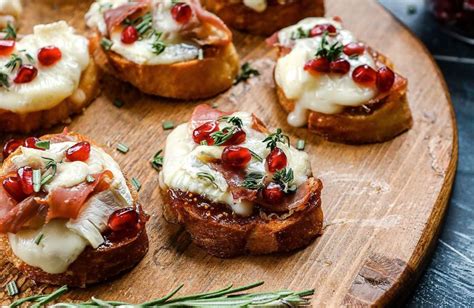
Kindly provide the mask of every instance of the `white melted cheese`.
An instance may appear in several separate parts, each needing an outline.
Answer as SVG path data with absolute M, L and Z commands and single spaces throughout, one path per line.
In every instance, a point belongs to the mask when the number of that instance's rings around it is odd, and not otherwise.
M 327 36 L 330 45 L 339 40 L 343 45 L 357 41 L 351 32 L 342 28 L 341 24 L 331 19 L 321 18 L 306 18 L 295 25 L 285 28 L 278 33 L 279 43 L 284 46 L 293 46 L 292 50 L 286 55 L 280 58 L 277 62 L 275 70 L 275 81 L 282 90 L 287 98 L 296 102 L 294 111 L 289 114 L 288 123 L 293 126 L 304 126 L 307 122 L 308 110 L 329 114 L 339 113 L 347 106 L 359 106 L 365 103 L 377 94 L 374 88 L 362 86 L 354 82 L 352 78 L 352 72 L 357 66 L 365 64 L 375 68 L 374 60 L 367 51 L 356 58 L 351 58 L 343 53 L 340 57 L 350 62 L 351 70 L 345 75 L 331 73 L 311 74 L 304 70 L 305 63 L 313 58 L 322 41 L 322 36 L 293 40 L 292 37 L 300 26 L 306 32 L 318 24 L 330 23 L 338 29 L 338 35 L 334 37 Z
M 4 109 L 17 113 L 26 113 L 49 109 L 54 107 L 75 92 L 78 87 L 82 73 L 88 65 L 90 60 L 88 48 L 88 41 L 85 37 L 74 34 L 74 29 L 68 26 L 66 22 L 62 21 L 51 24 L 34 26 L 33 34 L 25 36 L 16 43 L 14 54 L 20 54 L 25 63 L 28 63 L 26 53 L 31 54 L 35 59 L 38 52 L 42 47 L 51 46 L 56 46 L 62 51 L 62 59 L 54 65 L 45 67 L 36 62 L 38 73 L 37 77 L 31 82 L 22 84 L 16 84 L 12 81 L 16 73 L 16 69 L 10 78 L 12 84 L 8 89 L 0 86 L 0 109 Z M 0 70 L 6 72 L 5 64 L 10 60 L 10 56 L 0 56 Z
M 206 162 L 206 158 L 215 158 L 220 159 L 224 146 L 213 146 L 197 145 L 192 138 L 189 124 L 183 124 L 174 129 L 167 138 L 163 166 L 160 176 L 161 185 L 165 188 L 170 188 L 198 194 L 205 196 L 212 202 L 228 204 L 234 212 L 242 216 L 247 216 L 252 213 L 253 203 L 234 199 L 225 179 L 221 173 L 211 168 Z M 280 143 L 279 147 L 287 154 L 288 167 L 293 169 L 296 185 L 298 186 L 305 182 L 311 173 L 311 169 L 307 153 Z M 243 128 L 246 133 L 246 141 L 238 146 L 249 148 L 261 157 L 266 157 L 270 151 L 262 141 L 267 136 L 251 128 L 252 118 L 251 113 L 237 112 L 232 115 L 240 118 L 243 123 Z M 255 172 L 266 173 L 265 163 L 252 159 L 246 169 L 246 173 Z M 215 185 L 208 180 L 198 176 L 200 172 L 210 173 L 215 179 Z M 221 123 L 220 128 L 226 125 Z
M 169 64 L 187 61 L 197 59 L 200 53 L 200 47 L 193 42 L 184 40 L 179 34 L 181 27 L 172 17 L 170 10 L 173 4 L 172 0 L 152 0 L 153 12 L 153 27 L 157 32 L 162 33 L 161 40 L 165 43 L 166 47 L 163 52 L 157 55 L 153 51 L 152 43 L 156 40 L 153 36 L 139 40 L 131 44 L 124 44 L 121 40 L 122 27 L 118 27 L 110 36 L 112 43 L 111 50 L 133 62 L 142 65 L 148 65 Z M 102 35 L 107 35 L 108 33 L 104 17 L 104 12 L 109 9 L 118 7 L 128 2 L 126 0 L 98 0 L 92 4 L 86 15 L 86 23 L 89 27 L 98 29 Z M 196 19 L 195 15 L 191 18 Z
M 14 254 L 27 264 L 38 267 L 49 273 L 61 273 L 65 271 L 70 263 L 74 261 L 88 244 L 97 249 L 104 241 L 101 234 L 106 228 L 109 216 L 117 209 L 133 205 L 133 200 L 125 179 L 117 163 L 99 147 L 91 146 L 90 158 L 85 162 L 71 162 L 65 161 L 65 150 L 72 146 L 75 142 L 52 143 L 49 150 L 45 151 L 22 147 L 21 154 L 12 157 L 12 161 L 17 168 L 28 165 L 34 168 L 44 168 L 46 161 L 40 157 L 52 158 L 58 163 L 57 173 L 52 181 L 44 186 L 44 191 L 49 192 L 58 187 L 72 187 L 84 182 L 88 174 L 96 174 L 106 170 L 112 171 L 114 177 L 109 189 L 94 195 L 88 199 L 76 219 L 64 220 L 53 220 L 38 230 L 23 230 L 15 234 L 8 234 Z M 44 237 L 39 246 L 34 243 L 34 240 L 39 233 L 44 233 Z
M 0 15 L 9 15 L 15 18 L 19 18 L 22 12 L 22 6 L 20 0 L 0 0 Z
M 244 5 L 248 7 L 257 12 L 262 12 L 266 10 L 267 6 L 267 1 L 265 0 L 243 0 Z

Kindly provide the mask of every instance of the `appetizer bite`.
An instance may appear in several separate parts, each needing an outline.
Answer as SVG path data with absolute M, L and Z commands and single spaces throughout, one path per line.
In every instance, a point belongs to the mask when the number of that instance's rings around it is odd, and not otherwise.
M 407 80 L 393 71 L 392 63 L 384 56 L 357 40 L 350 31 L 342 28 L 340 19 L 314 18 L 307 18 L 294 25 L 281 30 L 268 39 L 269 43 L 274 44 L 279 47 L 279 55 L 274 74 L 279 102 L 288 113 L 288 123 L 295 127 L 306 126 L 317 134 L 331 141 L 353 144 L 380 142 L 389 140 L 412 127 L 412 118 L 407 99 Z
M 219 18 L 203 9 L 198 0 L 175 1 L 169 0 L 146 0 L 142 1 L 112 0 L 97 0 L 86 15 L 87 25 L 96 30 L 95 40 L 97 61 L 108 71 L 119 78 L 130 83 L 145 93 L 179 99 L 194 99 L 211 97 L 231 87 L 239 68 L 239 60 L 232 41 L 232 33 Z
M 41 128 L 47 128 L 61 122 L 69 120 L 70 115 L 77 113 L 87 106 L 98 93 L 99 86 L 96 66 L 89 53 L 88 39 L 74 33 L 74 29 L 68 26 L 66 22 L 60 21 L 55 23 L 35 26 L 32 34 L 24 36 L 16 41 L 16 34 L 12 27 L 0 40 L 0 132 L 22 132 L 26 133 Z
M 269 35 L 282 28 L 293 24 L 306 17 L 313 16 L 324 16 L 324 0 L 202 0 L 203 6 L 216 14 L 228 25 L 236 29 L 259 35 Z
M 313 177 L 308 155 L 304 152 L 290 146 L 289 138 L 279 129 L 271 131 L 254 115 L 247 112 L 224 113 L 205 105 L 200 105 L 195 109 L 190 122 L 177 127 L 167 138 L 162 170 L 160 174 L 160 185 L 165 201 L 163 205 L 163 215 L 167 221 L 183 225 L 196 244 L 211 254 L 220 257 L 230 257 L 246 254 L 266 254 L 276 252 L 290 251 L 307 246 L 315 237 L 321 234 L 323 219 L 320 196 L 322 187 L 321 181 Z
M 14 26 L 17 22 L 22 12 L 22 5 L 20 1 L 21 0 L 0 0 L 0 29 L 6 28 L 9 24 Z
M 2 248 L 19 270 L 37 282 L 81 287 L 107 279 L 135 266 L 148 251 L 148 240 L 145 227 L 147 217 L 137 200 L 137 193 L 127 181 L 117 163 L 99 147 L 83 136 L 65 131 L 61 134 L 47 135 L 40 138 L 29 137 L 25 140 L 10 140 L 5 146 L 3 153 L 5 159 L 0 170 L 0 240 Z

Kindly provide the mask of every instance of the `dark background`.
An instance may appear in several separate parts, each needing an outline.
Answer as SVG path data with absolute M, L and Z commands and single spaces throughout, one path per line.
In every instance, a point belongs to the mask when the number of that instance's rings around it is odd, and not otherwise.
M 423 0 L 379 0 L 383 5 L 414 32 L 424 43 L 433 55 L 443 73 L 449 88 L 456 115 L 459 138 L 459 157 L 457 171 L 454 186 L 442 232 L 437 242 L 437 246 L 425 271 L 407 303 L 408 307 L 474 307 L 474 46 L 454 39 L 436 22 L 428 11 Z

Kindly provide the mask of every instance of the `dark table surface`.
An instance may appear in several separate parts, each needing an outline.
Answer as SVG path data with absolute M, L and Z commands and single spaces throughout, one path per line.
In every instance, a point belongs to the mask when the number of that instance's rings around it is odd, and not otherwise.
M 428 266 L 413 293 L 406 304 L 411 307 L 474 307 L 474 47 L 453 38 L 442 29 L 427 11 L 423 0 L 379 0 L 383 5 L 405 24 L 423 41 L 435 58 L 446 79 L 450 92 L 456 115 L 459 138 L 459 157 L 457 171 L 454 186 L 442 232 L 438 240 L 436 249 Z

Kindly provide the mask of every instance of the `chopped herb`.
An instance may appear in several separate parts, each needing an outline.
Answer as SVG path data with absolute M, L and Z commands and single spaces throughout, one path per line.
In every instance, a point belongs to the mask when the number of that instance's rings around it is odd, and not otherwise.
M 152 49 L 154 54 L 158 55 L 162 53 L 166 48 L 166 44 L 161 40 L 162 32 L 153 32 L 154 40 L 152 44 L 151 43 Z
M 265 177 L 263 173 L 255 172 L 250 172 L 245 178 L 242 184 L 242 186 L 248 189 L 253 190 L 257 190 L 263 187 L 263 181 L 264 177 Z
M 232 116 L 224 116 L 219 119 L 225 120 L 226 122 L 238 127 L 238 128 L 242 128 L 243 124 L 242 120 L 238 117 Z
M 205 172 L 199 172 L 196 174 L 199 178 L 204 179 L 210 182 L 211 182 L 211 184 L 217 188 L 218 187 L 216 183 L 215 182 L 215 177 L 209 173 Z
M 118 143 L 116 148 L 118 151 L 124 154 L 126 154 L 129 150 L 128 146 L 124 145 L 126 144 L 120 143 Z
M 278 128 L 275 133 L 270 134 L 269 136 L 265 138 L 262 142 L 267 143 L 267 148 L 271 148 L 269 149 L 272 150 L 276 147 L 278 142 L 286 144 L 290 147 L 290 140 L 288 136 L 282 133 L 282 132 L 281 128 Z
M 9 282 L 8 283 L 6 286 L 7 292 L 9 296 L 14 296 L 20 293 L 19 292 L 19 291 L 15 281 L 13 280 Z
M 103 37 L 100 42 L 100 44 L 104 50 L 109 51 L 111 48 L 113 44 L 114 43 L 110 40 L 104 37 Z
M 233 126 L 235 127 L 227 127 L 219 131 L 213 133 L 212 132 L 210 136 L 212 137 L 214 141 L 214 145 L 218 146 L 221 145 L 222 145 L 231 138 L 232 138 L 237 129 L 237 127 Z
M 14 69 L 21 66 L 23 63 L 23 61 L 21 57 L 17 54 L 12 54 L 10 60 L 4 66 L 12 72 L 13 72 Z
M 39 234 L 38 234 L 34 241 L 35 244 L 38 245 L 39 245 L 44 237 L 44 235 L 45 234 L 41 233 Z
M 10 86 L 8 74 L 4 73 L 5 72 L 0 72 L 0 87 L 9 88 Z
M 95 178 L 91 175 L 87 175 L 86 180 L 87 183 L 93 183 L 95 180 Z
M 294 174 L 292 169 L 290 168 L 284 168 L 274 173 L 273 177 L 273 181 L 280 185 L 280 186 L 285 193 L 292 192 L 296 191 L 296 186 L 294 183 Z
M 413 15 L 417 13 L 417 6 L 413 4 L 411 4 L 407 6 L 407 14 L 409 15 Z
M 249 63 L 247 62 L 241 66 L 241 71 L 234 81 L 234 86 L 242 81 L 245 81 L 249 79 L 250 77 L 255 76 L 259 76 L 260 74 L 261 73 L 257 70 L 251 67 Z
M 124 104 L 124 102 L 120 99 L 116 98 L 116 100 L 115 98 L 113 102 L 114 106 L 115 106 L 119 108 L 121 108 Z
M 56 175 L 57 169 L 57 164 L 55 160 L 50 158 L 45 157 L 41 157 L 47 161 L 45 168 L 46 169 L 44 173 L 43 174 L 41 181 L 41 186 L 46 184 L 50 182 L 52 178 Z
M 200 145 L 208 145 L 208 142 L 206 140 L 202 140 L 200 143 Z
M 174 127 L 174 123 L 172 121 L 166 120 L 167 121 L 163 121 L 162 126 L 163 129 L 166 130 L 173 129 Z
M 39 140 L 41 141 L 37 141 L 35 144 L 36 147 L 44 150 L 49 150 L 50 148 L 50 141 L 48 140 Z
M 33 169 L 32 180 L 33 184 L 33 188 L 34 192 L 39 192 L 41 188 L 41 170 L 37 169 L 35 169 L 34 171 Z
M 163 150 L 159 150 L 154 156 L 152 160 L 151 159 L 151 164 L 156 170 L 160 170 L 160 169 L 163 165 L 163 161 L 164 157 L 160 154 L 164 151 Z
M 140 39 L 147 38 L 153 35 L 153 28 L 152 15 L 151 13 L 147 13 L 131 22 L 132 25 L 134 25 L 140 37 Z
M 263 158 L 253 151 L 249 149 L 248 149 L 251 154 L 253 158 L 260 162 L 263 162 Z
M 305 38 L 309 37 L 309 31 L 304 31 L 302 27 L 298 27 L 296 30 L 296 32 L 292 32 L 291 35 L 291 39 L 293 40 L 302 39 L 300 38 Z
M 31 64 L 35 64 L 36 62 L 32 55 L 28 53 L 25 53 L 26 58 L 27 58 L 30 63 Z
M 6 40 L 11 40 L 11 39 L 15 40 L 17 37 L 17 35 L 15 27 L 9 22 L 8 23 L 6 28 L 1 31 L 5 33 L 5 35 L 3 39 Z
M 317 51 L 315 55 L 316 57 L 320 57 L 325 58 L 330 62 L 335 60 L 340 57 L 341 54 L 343 49 L 343 46 L 341 42 L 337 41 L 331 45 L 328 43 L 327 38 L 328 34 L 326 30 L 323 35 L 320 46 Z
M 139 192 L 141 188 L 141 184 L 138 179 L 137 179 L 133 177 L 131 180 L 132 185 L 133 185 L 137 192 Z
M 296 148 L 299 150 L 304 150 L 305 148 L 305 140 L 301 139 L 299 139 L 296 144 Z

